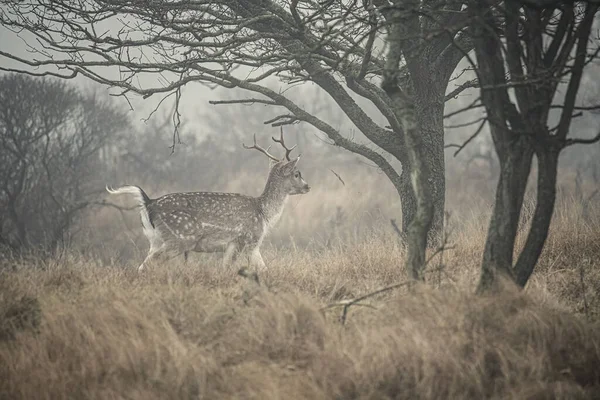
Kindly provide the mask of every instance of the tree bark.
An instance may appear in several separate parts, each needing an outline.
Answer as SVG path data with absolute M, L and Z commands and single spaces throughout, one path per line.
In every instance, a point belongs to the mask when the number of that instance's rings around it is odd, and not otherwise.
M 434 247 L 440 243 L 444 226 L 445 194 L 445 169 L 438 166 L 429 159 L 428 161 L 430 173 L 427 182 L 433 203 L 433 217 L 427 240 L 427 247 Z M 403 235 L 403 239 L 405 239 L 408 228 L 415 216 L 417 208 L 417 201 L 415 197 L 410 178 L 411 170 L 409 163 L 404 163 L 402 169 L 401 178 L 397 188 L 401 201 L 402 223 L 401 227 Z M 443 159 L 443 151 L 441 156 Z
M 516 237 L 519 219 L 534 152 L 532 147 L 527 138 L 522 137 L 505 147 L 499 154 L 501 169 L 495 198 L 495 202 L 490 221 L 483 256 L 481 275 L 477 291 L 482 293 L 493 288 L 498 282 L 496 274 L 505 275 L 514 280 L 512 266 L 514 245 Z
M 410 178 L 411 169 L 409 163 L 404 163 L 402 166 L 402 172 L 400 178 L 399 186 L 397 189 L 400 195 L 402 218 L 402 226 L 401 224 L 403 239 L 404 241 L 411 221 L 413 220 L 416 212 L 416 207 L 417 207 L 415 195 L 413 190 Z
M 434 84 L 430 83 L 427 86 L 428 92 L 418 97 L 416 115 L 421 137 L 424 144 L 424 159 L 428 167 L 428 178 L 426 182 L 428 186 L 428 191 L 433 207 L 433 216 L 428 235 L 428 244 L 430 248 L 440 245 L 444 226 L 445 196 L 445 177 L 444 128 L 443 124 L 444 106 L 443 93 L 439 92 Z
M 523 288 L 533 272 L 534 268 L 544 246 L 548 233 L 553 214 L 556 195 L 556 184 L 559 153 L 560 150 L 556 148 L 546 148 L 536 152 L 538 163 L 537 194 L 536 199 L 536 206 L 532 220 L 531 227 L 524 247 L 518 259 L 514 269 L 516 283 Z
M 423 269 L 425 265 L 425 252 L 428 240 L 428 236 L 433 219 L 434 209 L 431 189 L 430 152 L 426 135 L 427 127 L 421 125 L 419 117 L 430 104 L 423 104 L 425 88 L 435 93 L 436 86 L 431 83 L 425 84 L 431 75 L 424 76 L 422 66 L 416 61 L 423 59 L 418 56 L 423 54 L 423 44 L 418 40 L 411 40 L 408 34 L 420 30 L 418 17 L 416 13 L 407 17 L 400 10 L 404 7 L 413 10 L 418 9 L 419 3 L 415 0 L 400 1 L 395 0 L 394 5 L 398 7 L 391 15 L 393 21 L 388 30 L 388 49 L 381 87 L 392 101 L 395 115 L 403 130 L 410 169 L 409 174 L 404 173 L 405 177 L 409 175 L 416 202 L 416 210 L 406 232 L 407 252 L 405 264 L 408 273 L 416 280 L 423 280 Z M 399 84 L 402 79 L 399 68 L 402 57 L 406 60 L 406 65 L 411 77 L 411 83 L 402 89 Z
M 405 237 L 408 251 L 406 257 L 405 268 L 414 280 L 424 280 L 423 269 L 425 265 L 425 252 L 427 245 L 434 214 L 434 204 L 432 197 L 431 161 L 428 157 L 429 149 L 423 134 L 422 127 L 418 125 L 416 116 L 418 115 L 415 102 L 399 89 L 393 86 L 383 86 L 386 91 L 395 102 L 397 114 L 404 130 L 409 163 L 404 164 L 412 166 L 407 171 L 403 171 L 401 181 L 409 180 L 412 190 L 413 202 L 409 204 L 408 211 L 414 215 L 407 225 Z M 383 80 L 387 84 L 394 79 Z M 414 210 L 409 208 L 414 206 Z
M 555 24 L 550 24 L 547 18 L 558 10 L 557 3 L 546 9 L 532 7 L 533 3 L 505 2 L 504 7 L 495 8 L 496 4 L 482 1 L 470 1 L 468 7 L 474 26 L 475 51 L 478 64 L 477 72 L 481 88 L 481 98 L 486 110 L 491 133 L 501 166 L 501 172 L 484 252 L 478 293 L 497 288 L 496 275 L 506 275 L 523 288 L 531 275 L 545 243 L 553 213 L 556 194 L 556 178 L 559 153 L 564 147 L 576 143 L 591 143 L 595 140 L 573 141 L 567 137 L 574 112 L 584 67 L 598 53 L 588 51 L 591 30 L 599 5 L 592 2 L 586 3 L 585 12 L 570 3 L 560 10 L 560 20 Z M 534 153 L 537 157 L 538 169 L 536 206 L 525 244 L 513 268 L 513 252 L 523 198 Z M 559 83 L 567 81 L 568 85 L 562 105 L 553 104 Z M 549 128 L 550 109 L 561 108 L 560 122 L 555 127 Z
M 414 105 L 414 116 L 419 134 L 419 141 L 423 144 L 422 154 L 423 160 L 428 169 L 428 175 L 424 183 L 427 187 L 427 191 L 430 200 L 433 204 L 433 215 L 429 230 L 427 243 L 428 247 L 437 246 L 440 242 L 444 225 L 445 197 L 445 175 L 444 128 L 443 124 L 444 116 L 444 96 L 445 86 L 443 90 L 434 78 L 428 81 L 424 80 L 418 84 L 412 84 L 411 95 Z M 400 192 L 402 207 L 402 232 L 407 232 L 416 212 L 417 203 L 410 180 L 411 170 L 411 162 L 404 162 L 402 166 L 401 185 Z
M 425 151 L 430 155 L 426 160 L 430 171 L 427 183 L 433 204 L 434 209 L 433 214 L 433 218 L 428 238 L 428 246 L 434 246 L 439 243 L 442 233 L 444 225 L 445 195 L 445 170 L 443 145 L 438 143 L 434 145 L 428 144 Z M 410 178 L 411 168 L 409 163 L 404 163 L 402 167 L 402 172 L 398 190 L 401 199 L 402 219 L 402 233 L 407 232 L 409 226 L 415 215 L 417 203 L 411 183 Z M 431 136 L 438 142 L 443 141 L 443 135 L 436 133 Z

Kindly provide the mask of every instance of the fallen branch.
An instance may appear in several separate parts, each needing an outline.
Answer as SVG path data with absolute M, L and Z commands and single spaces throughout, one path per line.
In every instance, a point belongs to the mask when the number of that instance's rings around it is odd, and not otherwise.
M 239 275 L 254 282 L 258 285 L 260 285 L 259 277 L 258 276 L 257 272 L 253 272 L 249 271 L 247 267 L 243 267 L 238 271 L 238 275 Z
M 360 302 L 366 299 L 391 290 L 399 288 L 403 286 L 408 285 L 415 282 L 411 280 L 384 287 L 373 292 L 364 295 L 354 299 L 344 300 L 334 303 L 332 303 L 322 308 L 321 307 L 321 311 L 337 307 L 343 307 L 342 314 L 340 318 L 340 322 L 344 325 L 346 321 L 349 308 L 354 305 L 359 306 L 367 307 L 371 308 L 376 309 L 375 307 L 370 305 L 364 304 L 360 304 Z

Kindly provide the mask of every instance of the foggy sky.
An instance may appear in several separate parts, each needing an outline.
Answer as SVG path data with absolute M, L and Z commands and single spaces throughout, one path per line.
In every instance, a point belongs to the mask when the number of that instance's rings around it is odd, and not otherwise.
M 203 123 L 201 116 L 213 112 L 218 115 L 224 107 L 233 107 L 224 105 L 216 106 L 208 104 L 209 99 L 236 98 L 231 90 L 222 88 L 212 90 L 200 83 L 192 83 L 183 88 L 180 107 L 183 125 L 201 136 Z M 156 107 L 163 95 L 157 94 L 147 99 L 143 99 L 138 95 L 132 94 L 128 97 L 134 109 L 131 113 L 131 122 L 139 126 L 143 124 L 142 119 L 147 118 Z M 285 93 L 309 111 L 315 107 L 314 97 L 318 96 L 322 102 L 333 102 L 313 85 L 302 85 Z M 0 47 L 4 51 L 31 59 L 31 54 L 27 54 L 25 42 L 14 33 L 0 26 Z M 573 119 L 571 137 L 592 137 L 600 127 L 597 116 L 586 113 L 586 115 Z M 247 126 L 252 121 L 237 121 L 244 129 L 248 129 L 249 133 L 264 130 L 271 132 L 274 129 L 259 122 L 269 119 L 281 110 L 271 107 L 255 107 L 257 126 Z M 592 65 L 585 73 L 579 98 L 581 104 L 583 93 L 594 92 L 599 86 L 600 67 Z M 478 93 L 472 89 L 464 92 L 458 99 L 446 103 L 446 113 L 461 107 L 471 102 Z M 96 90 L 100 92 L 115 92 L 84 77 L 80 76 L 70 81 L 82 90 Z M 446 143 L 459 143 L 468 137 L 475 127 L 460 129 L 451 129 L 446 131 Z M 598 153 L 597 144 L 592 150 L 579 145 L 577 149 L 567 149 L 562 159 L 573 161 L 583 155 Z M 488 147 L 492 145 L 487 127 L 464 153 L 479 152 L 478 147 Z M 348 137 L 356 134 L 360 141 L 366 141 L 346 117 L 344 122 L 338 121 L 332 124 Z M 377 123 L 385 123 L 379 111 L 371 104 L 359 98 L 359 103 Z M 173 100 L 168 100 L 162 104 L 156 115 L 160 118 L 171 113 L 173 108 Z M 446 121 L 446 125 L 469 120 L 476 112 L 470 112 L 461 115 L 453 121 Z M 18 67 L 17 63 L 2 57 L 0 63 L 3 67 Z M 129 103 L 121 97 L 114 97 L 118 106 L 129 110 Z M 268 86 L 274 89 L 289 88 L 283 82 L 271 81 Z M 451 160 L 453 152 L 447 151 L 446 156 L 448 163 L 460 160 Z M 451 82 L 447 91 L 453 90 L 460 81 Z M 156 87 L 158 80 L 142 82 Z M 317 115 L 326 120 L 329 116 L 314 110 Z M 464 60 L 455 71 L 459 71 L 467 65 Z M 302 124 L 303 128 L 314 131 L 308 124 Z M 473 77 L 465 74 L 462 79 L 470 79 Z M 245 97 L 243 91 L 239 98 Z

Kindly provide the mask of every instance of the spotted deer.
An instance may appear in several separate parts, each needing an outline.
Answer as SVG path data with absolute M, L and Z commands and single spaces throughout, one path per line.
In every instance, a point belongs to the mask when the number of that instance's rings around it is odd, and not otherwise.
M 133 194 L 139 203 L 143 231 L 150 243 L 150 249 L 145 259 L 138 268 L 140 272 L 152 261 L 160 259 L 164 261 L 183 254 L 187 260 L 188 252 L 224 252 L 223 265 L 229 265 L 233 263 L 240 252 L 244 250 L 249 256 L 250 265 L 264 269 L 265 265 L 259 249 L 265 237 L 281 216 L 286 201 L 289 195 L 306 194 L 311 187 L 306 183 L 297 167 L 300 156 L 290 160 L 290 154 L 296 146 L 289 148 L 285 145 L 282 129 L 279 138 L 272 137 L 273 141 L 280 144 L 285 150 L 285 157 L 279 159 L 269 153 L 270 147 L 265 149 L 257 144 L 255 134 L 253 146 L 242 144 L 244 148 L 258 150 L 273 161 L 264 190 L 260 196 L 253 197 L 235 193 L 207 192 L 195 192 L 171 193 L 152 200 L 140 187 L 131 185 L 113 189 L 105 187 L 110 194 Z

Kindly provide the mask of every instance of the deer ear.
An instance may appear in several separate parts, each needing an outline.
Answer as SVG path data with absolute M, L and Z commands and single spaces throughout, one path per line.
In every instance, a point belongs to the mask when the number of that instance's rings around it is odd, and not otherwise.
M 296 158 L 296 159 L 289 161 L 288 164 L 294 167 L 296 167 L 297 163 L 299 162 L 301 154 L 300 156 L 299 154 Z
M 300 158 L 300 156 L 297 157 L 297 158 L 290 161 L 285 164 L 284 167 L 286 171 L 287 172 L 291 172 L 296 166 Z

